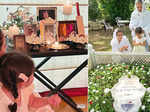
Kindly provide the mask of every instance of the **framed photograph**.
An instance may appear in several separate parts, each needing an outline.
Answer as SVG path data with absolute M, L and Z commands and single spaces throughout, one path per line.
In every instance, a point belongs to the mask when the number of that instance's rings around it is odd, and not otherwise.
M 14 38 L 14 47 L 16 51 L 27 52 L 27 48 L 25 40 L 25 35 L 15 35 Z
M 55 24 L 44 24 L 44 36 L 45 38 L 54 37 L 55 38 L 56 33 L 55 28 Z
M 56 19 L 57 17 L 57 8 L 55 7 L 37 7 L 37 17 L 38 21 L 42 20 L 43 18 L 43 12 L 47 11 L 50 18 L 51 17 L 52 19 Z
M 77 23 L 76 21 L 59 21 L 58 25 L 59 23 L 58 28 L 58 34 L 59 38 L 62 38 L 59 40 L 63 40 L 61 41 L 65 40 L 68 36 L 69 38 L 69 35 L 73 32 L 76 34 L 78 34 L 78 30 Z

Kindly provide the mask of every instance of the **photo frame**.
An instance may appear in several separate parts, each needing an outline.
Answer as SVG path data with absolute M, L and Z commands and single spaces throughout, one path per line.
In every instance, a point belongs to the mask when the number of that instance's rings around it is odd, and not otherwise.
M 44 37 L 46 37 L 46 38 L 50 36 L 51 35 L 54 39 L 56 34 L 55 28 L 55 25 L 57 24 L 44 24 Z
M 16 51 L 27 52 L 27 48 L 25 40 L 25 35 L 15 35 L 14 38 L 14 47 Z
M 42 16 L 43 12 L 47 11 L 50 18 L 51 16 L 52 19 L 56 19 L 57 17 L 57 8 L 55 7 L 37 7 L 37 20 L 39 21 L 43 19 L 43 14 Z
M 78 34 L 78 32 L 77 21 L 73 20 L 69 21 L 59 21 L 58 24 L 59 24 L 58 27 L 58 37 L 62 39 L 60 40 L 66 40 L 62 38 L 67 38 L 69 34 L 73 31 L 77 34 Z M 67 29 L 69 28 L 66 26 L 71 25 L 72 29 L 71 28 Z

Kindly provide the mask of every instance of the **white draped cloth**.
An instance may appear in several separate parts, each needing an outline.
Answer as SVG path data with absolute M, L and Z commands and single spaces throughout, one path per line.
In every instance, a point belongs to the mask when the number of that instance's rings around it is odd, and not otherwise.
M 132 36 L 134 39 L 135 35 L 135 31 L 134 30 L 138 27 L 142 27 L 142 28 L 146 34 L 147 36 L 146 39 L 147 37 L 147 41 L 150 46 L 150 41 L 148 40 L 150 40 L 148 35 L 147 34 L 150 33 L 150 11 L 146 10 L 145 4 L 143 0 L 142 7 L 142 12 L 139 12 L 136 6 L 136 3 L 139 1 L 137 0 L 135 2 L 135 10 L 132 12 L 130 22 L 129 27 L 132 32 Z
M 121 52 L 120 50 L 123 46 L 128 46 L 128 49 L 123 51 L 122 52 L 125 53 L 131 52 L 132 50 L 130 43 L 127 37 L 125 36 L 123 36 L 121 41 L 119 42 L 117 38 L 116 33 L 118 29 L 116 29 L 113 34 L 113 39 L 111 40 L 112 52 Z

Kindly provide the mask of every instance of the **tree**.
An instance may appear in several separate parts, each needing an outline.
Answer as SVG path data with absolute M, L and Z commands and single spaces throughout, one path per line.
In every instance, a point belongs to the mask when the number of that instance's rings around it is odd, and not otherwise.
M 110 22 L 110 23 L 114 25 L 115 23 L 116 25 L 116 21 L 115 18 L 117 17 L 121 17 L 123 19 L 129 19 L 134 8 L 134 0 L 89 0 L 89 18 L 94 18 L 94 20 L 97 16 L 97 19 L 102 18 L 100 19 L 105 19 L 105 20 Z M 96 14 L 98 11 L 99 15 L 99 16 Z M 93 13 L 93 14 L 90 13 L 94 12 Z
M 95 20 L 100 18 L 101 17 L 101 13 L 98 7 L 98 4 L 96 0 L 89 0 L 89 20 L 91 20 L 95 21 Z

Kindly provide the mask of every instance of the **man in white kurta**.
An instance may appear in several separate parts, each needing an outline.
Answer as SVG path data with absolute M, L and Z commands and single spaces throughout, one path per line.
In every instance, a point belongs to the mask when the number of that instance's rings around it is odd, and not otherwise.
M 150 11 L 146 10 L 144 1 L 142 0 L 136 0 L 135 3 L 135 10 L 132 12 L 130 22 L 129 27 L 132 32 L 132 36 L 134 39 L 135 35 L 135 29 L 138 27 L 142 27 L 142 28 L 147 36 L 146 37 L 147 41 L 147 45 L 146 47 L 148 51 L 148 45 L 150 45 L 150 36 L 149 38 L 150 32 Z

